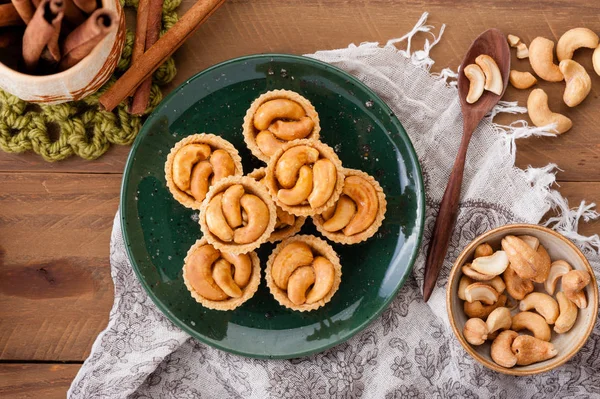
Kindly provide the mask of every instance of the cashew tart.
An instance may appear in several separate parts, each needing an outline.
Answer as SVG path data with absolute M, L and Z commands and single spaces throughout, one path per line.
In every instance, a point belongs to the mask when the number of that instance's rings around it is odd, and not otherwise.
M 205 307 L 216 310 L 226 311 L 235 309 L 252 297 L 257 291 L 260 281 L 260 260 L 255 252 L 244 254 L 233 254 L 219 251 L 204 238 L 196 241 L 189 250 L 184 261 L 183 272 L 184 283 L 194 299 Z
M 250 252 L 269 240 L 276 223 L 276 207 L 265 186 L 254 179 L 246 176 L 231 176 L 217 182 L 211 187 L 201 208 L 199 220 L 201 230 L 209 243 L 219 250 L 237 254 Z
M 298 233 L 301 229 L 305 222 L 306 217 L 293 215 L 285 211 L 276 205 L 277 221 L 276 219 L 275 229 L 269 238 L 268 242 L 276 242 L 292 236 Z M 246 176 L 248 176 L 253 178 L 266 186 L 266 168 L 262 167 L 254 170 Z
M 321 214 L 312 216 L 313 222 L 320 233 L 332 241 L 347 245 L 359 243 L 373 236 L 381 226 L 384 219 L 387 205 L 385 193 L 377 181 L 371 176 L 359 170 L 344 168 L 343 172 L 345 176 L 344 185 L 341 196 L 335 204 Z
M 177 201 L 186 207 L 193 209 L 199 209 L 210 187 L 223 178 L 230 176 L 241 176 L 243 172 L 241 158 L 233 145 L 227 141 L 213 134 L 202 133 L 189 136 L 181 140 L 171 149 L 165 164 L 165 178 L 170 192 Z
M 313 105 L 306 98 L 295 92 L 287 90 L 274 90 L 263 94 L 252 103 L 244 118 L 243 127 L 244 139 L 252 154 L 264 162 L 268 162 L 271 156 L 287 142 L 292 140 L 305 138 L 319 140 L 320 124 L 319 117 Z
M 321 213 L 334 205 L 342 193 L 344 182 L 344 176 L 341 162 L 331 147 L 319 141 L 303 139 L 289 142 L 273 155 L 267 164 L 266 177 L 266 184 L 273 199 L 277 205 L 287 212 L 297 216 L 309 216 Z
M 317 309 L 328 303 L 339 288 L 342 272 L 339 258 L 333 249 L 326 241 L 311 235 L 297 235 L 286 239 L 277 245 L 269 257 L 265 271 L 267 285 L 275 299 L 282 305 L 290 309 L 303 312 Z

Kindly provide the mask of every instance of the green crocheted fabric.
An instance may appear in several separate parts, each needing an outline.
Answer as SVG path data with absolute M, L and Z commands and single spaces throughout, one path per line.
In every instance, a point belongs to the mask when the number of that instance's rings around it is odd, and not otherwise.
M 19 153 L 31 150 L 40 155 L 47 161 L 59 161 L 74 155 L 90 160 L 96 159 L 105 153 L 111 144 L 126 145 L 131 144 L 142 126 L 142 117 L 129 114 L 126 109 L 126 102 L 121 103 L 113 112 L 99 110 L 98 97 L 118 79 L 129 67 L 134 39 L 134 34 L 128 30 L 121 58 L 112 77 L 99 91 L 82 100 L 55 105 L 36 105 L 25 102 L 14 96 L 0 90 L 0 147 L 4 152 Z M 175 62 L 170 58 L 154 73 L 149 105 L 145 113 L 149 114 L 162 99 L 162 93 L 159 87 L 172 81 L 176 73 Z M 178 17 L 175 11 L 182 0 L 164 0 L 162 21 L 163 27 L 161 34 L 172 27 L 177 21 Z M 125 7 L 137 8 L 138 0 L 120 0 Z M 51 138 L 49 131 L 59 132 L 53 135 L 56 139 Z

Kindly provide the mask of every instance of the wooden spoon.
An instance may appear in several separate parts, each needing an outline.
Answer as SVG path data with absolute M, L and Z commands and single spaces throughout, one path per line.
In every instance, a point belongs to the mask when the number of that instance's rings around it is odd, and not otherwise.
M 458 81 L 458 90 L 463 118 L 463 135 L 455 162 L 442 200 L 430 243 L 428 254 L 425 266 L 423 294 L 425 302 L 429 299 L 434 288 L 445 257 L 456 219 L 467 151 L 472 134 L 482 119 L 500 100 L 508 84 L 510 67 L 510 52 L 505 34 L 496 29 L 489 29 L 483 33 L 473 42 L 461 64 Z M 482 54 L 487 54 L 495 60 L 500 70 L 503 81 L 503 88 L 502 95 L 498 95 L 486 90 L 476 103 L 470 105 L 466 100 L 470 83 L 462 71 L 467 65 L 475 63 L 476 57 Z

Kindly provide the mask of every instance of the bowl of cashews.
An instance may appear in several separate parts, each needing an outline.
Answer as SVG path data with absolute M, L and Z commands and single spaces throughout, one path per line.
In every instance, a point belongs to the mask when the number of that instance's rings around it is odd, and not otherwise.
M 450 323 L 456 337 L 468 354 L 488 368 L 501 373 L 522 376 L 547 372 L 567 362 L 584 346 L 595 325 L 598 311 L 598 285 L 592 268 L 582 252 L 569 240 L 555 231 L 537 225 L 515 224 L 500 227 L 480 235 L 461 252 L 452 268 L 447 286 L 446 304 Z

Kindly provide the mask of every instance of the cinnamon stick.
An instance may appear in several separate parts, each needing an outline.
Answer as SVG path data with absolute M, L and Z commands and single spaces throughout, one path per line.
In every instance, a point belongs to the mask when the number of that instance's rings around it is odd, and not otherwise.
M 64 10 L 64 18 L 71 26 L 75 27 L 80 25 L 86 20 L 86 16 L 75 4 L 72 0 L 64 0 L 65 5 Z
M 144 52 L 146 47 L 146 39 L 147 31 L 150 0 L 139 0 L 137 12 L 136 27 L 135 37 L 134 42 L 132 53 L 131 62 L 132 64 L 138 61 L 138 60 Z M 133 107 L 134 106 L 130 105 L 129 113 L 133 113 Z
M 33 16 L 35 12 L 35 8 L 30 0 L 12 0 L 12 3 L 22 20 L 27 24 L 29 23 Z
M 150 3 L 147 17 L 147 28 L 145 44 L 145 50 L 148 50 L 158 40 L 162 23 L 161 19 L 162 15 L 163 0 L 150 0 L 149 3 Z M 152 77 L 149 77 L 138 87 L 134 94 L 132 101 L 130 112 L 135 115 L 139 115 L 143 114 L 147 107 L 150 96 L 152 81 Z
M 190 8 L 174 26 L 170 29 L 151 47 L 141 56 L 139 60 L 130 67 L 118 81 L 99 98 L 99 102 L 103 108 L 109 111 L 113 110 L 119 103 L 132 94 L 139 84 L 152 75 L 155 70 L 186 41 L 189 36 L 193 34 L 198 27 L 208 19 L 226 0 L 199 0 Z
M 88 55 L 95 48 L 98 43 L 114 30 L 118 29 L 119 19 L 116 13 L 108 9 L 101 8 L 95 11 L 86 21 L 67 36 L 64 42 L 63 49 L 63 56 L 59 65 L 59 70 L 65 70 L 75 65 Z
M 0 5 L 0 27 L 15 26 L 23 25 L 24 21 L 23 20 L 12 3 L 7 3 L 9 4 L 4 4 Z
M 76 6 L 84 12 L 88 14 L 90 14 L 94 12 L 98 7 L 98 5 L 97 0 L 73 0 Z
M 57 39 L 56 32 L 56 20 L 59 26 L 63 16 L 63 12 L 64 4 L 63 0 L 42 0 L 33 17 L 25 30 L 23 38 L 23 44 L 22 53 L 26 68 L 30 73 L 36 69 L 42 53 L 51 40 Z M 49 45 L 53 47 L 53 44 Z M 52 51 L 56 50 L 52 48 Z

